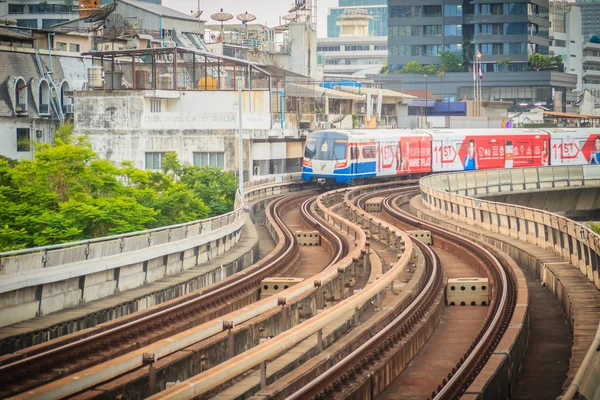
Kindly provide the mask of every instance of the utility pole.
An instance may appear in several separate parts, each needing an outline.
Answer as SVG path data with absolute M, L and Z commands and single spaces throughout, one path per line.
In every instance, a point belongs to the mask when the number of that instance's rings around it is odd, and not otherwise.
M 424 75 L 425 79 L 426 96 L 425 109 L 425 114 L 426 130 L 428 127 L 428 79 L 427 75 Z
M 243 135 L 242 112 L 242 105 L 243 107 L 242 98 L 242 79 L 240 79 L 238 83 L 238 93 L 239 111 L 238 115 L 239 123 L 239 145 L 238 143 L 239 151 L 239 156 L 238 161 L 239 165 L 238 167 L 239 189 L 240 197 L 243 205 L 245 206 L 244 190 L 243 167 Z

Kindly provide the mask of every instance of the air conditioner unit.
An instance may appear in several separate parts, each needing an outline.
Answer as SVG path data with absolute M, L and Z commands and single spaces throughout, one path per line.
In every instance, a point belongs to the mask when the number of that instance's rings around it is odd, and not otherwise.
M 74 114 L 75 107 L 74 109 L 74 104 L 65 104 L 63 107 L 65 115 L 66 114 Z
M 322 122 L 318 122 L 318 128 L 321 129 L 331 129 L 332 124 L 331 123 L 330 121 L 320 121 Z

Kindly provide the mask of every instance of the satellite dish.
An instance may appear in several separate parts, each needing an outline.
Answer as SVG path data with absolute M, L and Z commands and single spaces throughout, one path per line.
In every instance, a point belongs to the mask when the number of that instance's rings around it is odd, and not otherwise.
M 242 22 L 242 24 L 246 24 L 249 22 L 256 20 L 256 16 L 247 12 L 246 12 L 242 14 L 238 14 L 236 17 L 238 20 Z
M 220 12 L 211 15 L 211 19 L 212 19 L 221 23 L 221 33 L 222 41 L 224 38 L 223 22 L 233 19 L 233 15 L 229 13 L 223 12 L 223 8 L 221 8 Z
M 289 14 L 285 15 L 281 18 L 287 21 L 293 22 L 297 22 L 299 20 L 299 16 L 296 14 Z
M 306 8 L 306 0 L 295 0 L 294 3 L 294 7 L 289 11 L 288 12 L 290 13 L 295 12 L 299 10 L 305 10 Z
M 124 35 L 129 25 L 125 19 L 121 14 L 113 13 L 107 17 L 104 22 L 103 37 L 106 41 L 111 41 L 111 42 Z

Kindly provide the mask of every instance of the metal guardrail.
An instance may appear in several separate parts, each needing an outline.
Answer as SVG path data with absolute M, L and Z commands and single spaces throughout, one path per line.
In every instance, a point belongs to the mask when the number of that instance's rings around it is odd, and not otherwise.
M 591 229 L 567 218 L 547 211 L 521 206 L 504 204 L 471 197 L 476 196 L 536 191 L 556 190 L 589 186 L 600 187 L 600 168 L 593 165 L 564 166 L 478 171 L 432 175 L 421 179 L 420 183 L 422 200 L 430 209 L 457 220 L 529 242 L 551 251 L 575 266 L 600 290 L 600 236 Z M 570 400 L 578 396 L 590 399 L 600 395 L 600 352 L 597 350 L 600 342 L 600 324 L 596 335 L 562 400 Z

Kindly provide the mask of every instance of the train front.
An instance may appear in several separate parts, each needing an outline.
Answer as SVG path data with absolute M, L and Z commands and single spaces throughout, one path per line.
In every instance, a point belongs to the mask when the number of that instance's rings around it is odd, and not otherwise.
M 305 181 L 315 181 L 324 186 L 332 186 L 335 184 L 349 184 L 352 180 L 350 164 L 348 157 L 348 135 L 342 133 L 329 131 L 322 131 L 310 134 L 306 139 L 305 150 L 302 169 L 302 179 Z

